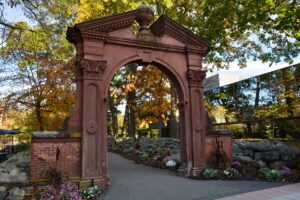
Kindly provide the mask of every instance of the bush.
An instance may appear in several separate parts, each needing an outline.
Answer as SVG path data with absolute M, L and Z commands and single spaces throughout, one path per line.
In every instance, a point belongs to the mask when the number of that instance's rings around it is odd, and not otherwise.
M 266 174 L 267 181 L 268 180 L 274 182 L 281 182 L 282 180 L 282 175 L 280 171 L 278 170 L 270 170 L 270 172 Z
M 31 147 L 31 144 L 29 143 L 20 143 L 22 144 L 18 144 L 15 148 L 16 152 L 18 152 L 29 151 Z
M 281 171 L 277 170 L 272 170 L 266 167 L 262 168 L 259 169 L 259 174 L 263 175 L 268 181 L 277 182 L 281 182 L 282 180 L 282 175 Z
M 218 170 L 210 168 L 206 168 L 205 170 L 204 168 L 202 175 L 203 173 L 203 177 L 207 179 L 211 179 L 217 177 Z
M 139 155 L 139 159 L 142 160 L 148 160 L 149 158 L 149 154 L 144 152 L 145 153 L 142 153 Z

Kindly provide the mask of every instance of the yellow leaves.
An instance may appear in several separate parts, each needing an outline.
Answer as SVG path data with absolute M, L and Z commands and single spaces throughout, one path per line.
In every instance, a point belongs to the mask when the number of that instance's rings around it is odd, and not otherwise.
M 75 21 L 75 23 L 79 23 L 88 20 L 93 19 L 99 16 L 99 15 L 104 9 L 104 7 L 100 0 L 81 0 L 77 10 L 77 17 Z
M 173 4 L 172 0 L 164 0 L 164 2 L 167 8 L 169 8 L 173 6 Z

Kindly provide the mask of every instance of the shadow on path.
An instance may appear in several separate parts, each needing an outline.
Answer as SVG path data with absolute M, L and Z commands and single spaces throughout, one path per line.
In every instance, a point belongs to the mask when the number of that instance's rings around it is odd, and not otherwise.
M 272 187 L 280 186 L 283 184 L 277 183 L 254 181 L 206 181 L 189 179 L 177 176 L 176 173 L 166 169 L 162 169 L 135 164 L 133 161 L 127 160 L 116 154 L 112 153 L 108 153 L 108 168 L 112 184 L 101 199 L 106 200 L 201 200 L 210 200 L 242 193 L 247 192 L 264 189 Z

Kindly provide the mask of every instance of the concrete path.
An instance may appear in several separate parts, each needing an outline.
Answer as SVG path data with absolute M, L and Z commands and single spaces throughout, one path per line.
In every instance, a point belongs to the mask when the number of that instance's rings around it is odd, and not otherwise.
M 300 183 L 296 183 L 298 184 L 292 184 L 284 186 L 278 187 L 262 190 L 251 192 L 241 194 L 223 198 L 217 200 L 254 200 L 252 199 L 259 200 L 267 200 L 265 199 L 272 200 L 300 200 Z
M 112 183 L 101 199 L 106 200 L 201 200 L 208 200 L 221 198 L 243 193 L 279 186 L 283 185 L 279 183 L 252 181 L 205 181 L 189 179 L 177 176 L 176 173 L 169 170 L 150 167 L 136 164 L 132 161 L 127 160 L 116 154 L 108 153 L 109 164 L 108 168 Z

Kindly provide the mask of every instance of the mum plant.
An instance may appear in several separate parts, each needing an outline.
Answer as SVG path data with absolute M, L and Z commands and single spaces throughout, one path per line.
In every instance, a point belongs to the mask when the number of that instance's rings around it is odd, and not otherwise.
M 217 177 L 218 170 L 210 168 L 206 168 L 202 171 L 204 172 L 202 173 L 204 178 L 209 179 L 211 179 Z

